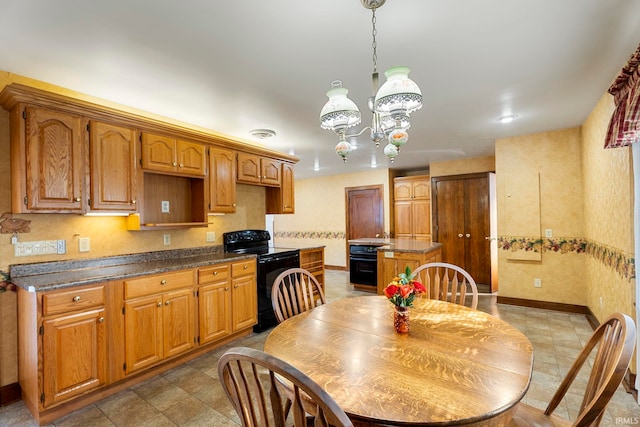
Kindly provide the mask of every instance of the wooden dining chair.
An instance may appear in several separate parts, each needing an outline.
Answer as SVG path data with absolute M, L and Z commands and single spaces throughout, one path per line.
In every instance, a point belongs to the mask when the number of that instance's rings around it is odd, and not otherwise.
M 225 352 L 218 361 L 218 374 L 223 388 L 240 418 L 242 427 L 284 427 L 287 416 L 284 405 L 287 398 L 282 391 L 281 383 L 286 383 L 292 391 L 292 406 L 291 416 L 294 427 L 307 427 L 308 423 L 315 427 L 335 426 L 340 427 L 352 427 L 352 423 L 346 414 L 327 392 L 305 374 L 285 361 L 253 348 L 236 347 Z M 308 418 L 305 408 L 313 404 L 314 418 Z
M 291 317 L 326 303 L 325 296 L 319 283 L 315 277 L 307 270 L 300 268 L 291 268 L 278 275 L 274 281 L 271 297 L 273 310 L 279 323 Z
M 434 262 L 421 265 L 413 271 L 415 275 L 414 279 L 425 285 L 427 298 L 442 300 L 467 306 L 466 301 L 468 295 L 471 295 L 470 307 L 476 310 L 478 301 L 478 292 L 476 282 L 468 272 L 462 268 L 452 264 L 440 262 Z
M 615 313 L 604 322 L 596 329 L 570 369 L 545 410 L 541 410 L 522 403 L 518 404 L 511 422 L 510 426 L 514 427 L 531 426 L 558 426 L 591 427 L 599 425 L 609 401 L 622 381 L 630 362 L 634 349 L 636 333 L 634 322 L 630 317 L 621 313 Z M 553 414 L 561 401 L 585 364 L 591 364 L 591 370 L 577 418 L 572 422 Z

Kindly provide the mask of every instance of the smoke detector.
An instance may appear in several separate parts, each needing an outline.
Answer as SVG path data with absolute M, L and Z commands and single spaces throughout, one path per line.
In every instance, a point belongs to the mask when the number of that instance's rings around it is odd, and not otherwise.
M 274 137 L 276 134 L 276 132 L 270 129 L 254 129 L 250 131 L 250 135 L 257 139 L 264 140 Z

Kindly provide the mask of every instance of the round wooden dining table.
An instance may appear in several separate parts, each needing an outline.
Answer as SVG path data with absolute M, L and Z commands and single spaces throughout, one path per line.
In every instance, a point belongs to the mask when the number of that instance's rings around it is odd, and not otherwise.
M 516 404 L 523 398 L 530 384 L 533 362 L 533 354 L 531 342 L 519 330 L 498 318 L 483 312 L 455 304 L 418 297 L 410 311 L 410 330 L 408 334 L 396 334 L 393 325 L 393 305 L 383 296 L 360 296 L 336 300 L 285 320 L 271 331 L 264 344 L 264 351 L 288 362 L 309 376 L 331 395 L 357 426 L 382 425 L 425 426 L 457 425 L 474 426 L 498 426 L 508 423 Z

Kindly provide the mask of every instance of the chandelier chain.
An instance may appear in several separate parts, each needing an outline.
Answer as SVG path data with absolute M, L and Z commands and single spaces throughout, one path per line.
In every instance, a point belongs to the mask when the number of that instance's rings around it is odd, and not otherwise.
M 372 58 L 373 62 L 373 73 L 377 73 L 377 46 L 376 37 L 377 33 L 376 24 L 376 18 L 375 13 L 376 9 L 372 7 L 372 42 L 373 54 Z

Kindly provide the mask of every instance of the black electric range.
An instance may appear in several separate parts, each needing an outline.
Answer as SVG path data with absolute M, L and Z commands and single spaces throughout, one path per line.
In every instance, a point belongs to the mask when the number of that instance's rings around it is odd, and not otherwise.
M 252 254 L 257 255 L 257 284 L 258 306 L 258 322 L 253 329 L 256 333 L 277 325 L 277 320 L 273 311 L 271 299 L 271 292 L 274 280 L 281 273 L 290 268 L 296 268 L 300 266 L 299 249 L 269 247 L 270 233 L 266 230 L 242 230 L 223 233 L 223 243 L 225 252 Z

